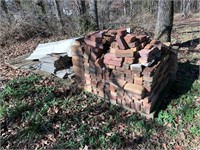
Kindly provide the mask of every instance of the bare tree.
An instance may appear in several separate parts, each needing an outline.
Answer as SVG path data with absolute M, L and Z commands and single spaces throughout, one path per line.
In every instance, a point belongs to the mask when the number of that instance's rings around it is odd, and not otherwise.
M 164 42 L 170 42 L 171 40 L 171 33 L 173 25 L 173 17 L 174 11 L 173 2 L 174 4 L 173 0 L 159 0 L 158 7 L 158 12 L 156 28 L 155 33 L 155 38 L 160 40 Z
M 183 0 L 182 3 L 182 11 L 184 18 L 187 18 L 189 16 L 190 10 L 191 0 Z
M 94 29 L 96 29 L 94 30 L 99 29 L 98 15 L 97 4 L 97 0 L 90 0 L 89 3 L 89 12 L 91 19 L 91 23 L 94 24 Z
M 64 34 L 64 28 L 63 30 L 64 24 L 64 22 L 62 18 L 61 8 L 60 4 L 60 0 L 54 0 L 54 2 L 55 6 L 56 6 L 54 11 L 56 14 L 57 21 L 60 23 L 62 29 L 61 29 Z

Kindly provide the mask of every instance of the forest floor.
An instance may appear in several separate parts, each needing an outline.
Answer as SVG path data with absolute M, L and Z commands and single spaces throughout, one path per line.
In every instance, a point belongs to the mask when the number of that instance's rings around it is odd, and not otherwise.
M 79 90 L 74 86 L 67 87 L 58 82 L 54 81 L 54 78 L 48 78 L 33 74 L 29 71 L 19 69 L 15 70 L 5 65 L 5 61 L 30 52 L 32 52 L 39 43 L 63 39 L 66 37 L 52 38 L 37 38 L 5 45 L 1 45 L 0 60 L 0 112 L 1 134 L 0 146 L 7 149 L 28 149 L 39 148 L 43 149 L 50 148 L 58 149 L 65 148 L 101 148 L 105 149 L 110 148 L 152 149 L 200 149 L 200 89 L 199 69 L 200 61 L 200 26 L 198 26 L 198 18 L 182 20 L 175 17 L 174 28 L 171 41 L 180 43 L 181 47 L 178 54 L 178 58 L 179 68 L 177 74 L 177 78 L 171 89 L 162 101 L 162 109 L 158 112 L 158 116 L 153 120 L 147 120 L 136 114 L 132 114 L 120 107 L 111 105 L 99 98 L 89 93 Z

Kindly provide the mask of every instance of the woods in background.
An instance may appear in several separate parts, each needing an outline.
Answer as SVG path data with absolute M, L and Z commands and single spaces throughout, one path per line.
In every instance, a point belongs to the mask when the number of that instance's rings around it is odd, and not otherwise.
M 139 26 L 147 30 L 154 30 L 155 27 L 158 9 L 158 1 L 152 0 L 116 0 L 118 1 L 110 0 L 0 0 L 0 35 L 3 40 L 7 39 L 11 35 L 18 39 L 22 38 L 26 39 L 30 37 L 37 36 L 47 36 L 57 34 L 65 34 L 71 37 L 86 33 L 92 30 L 102 29 L 107 28 L 116 28 L 120 26 Z M 174 13 L 181 13 L 183 18 L 189 17 L 191 13 L 200 13 L 200 0 L 175 0 L 174 3 Z M 168 13 L 166 13 L 169 10 L 165 10 L 166 16 L 163 15 L 157 17 L 165 21 L 165 17 L 167 17 Z M 157 30 L 159 25 L 157 22 Z

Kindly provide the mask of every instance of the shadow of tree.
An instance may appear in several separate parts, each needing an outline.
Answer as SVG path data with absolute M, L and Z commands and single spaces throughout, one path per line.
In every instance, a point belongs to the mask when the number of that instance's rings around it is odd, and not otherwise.
M 194 49 L 198 46 L 196 45 L 199 45 L 200 43 L 200 38 L 195 38 L 197 39 L 194 39 L 184 42 L 179 45 L 181 49 L 183 47 L 188 47 L 193 50 Z

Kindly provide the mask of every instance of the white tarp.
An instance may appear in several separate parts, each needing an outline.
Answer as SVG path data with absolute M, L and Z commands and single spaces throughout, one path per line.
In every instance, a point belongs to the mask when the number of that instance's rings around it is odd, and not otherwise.
M 71 57 L 71 51 L 70 47 L 73 45 L 75 40 L 79 38 L 74 38 L 72 39 L 62 40 L 60 41 L 48 43 L 43 44 L 39 44 L 36 48 L 34 52 L 27 58 L 25 59 L 28 60 L 36 60 L 36 59 L 38 60 L 43 57 L 49 54 L 56 53 L 60 54 L 65 53 L 70 57 Z
M 64 40 L 59 41 L 55 42 L 47 43 L 43 44 L 39 44 L 36 48 L 34 52 L 27 58 L 25 59 L 28 60 L 41 60 L 39 59 L 49 54 L 55 53 L 60 54 L 66 54 L 70 57 L 72 57 L 71 54 L 71 48 L 70 48 L 74 43 L 75 40 L 81 37 L 76 37 L 78 38 L 75 38 Z M 130 33 L 130 28 L 127 28 L 127 32 Z

